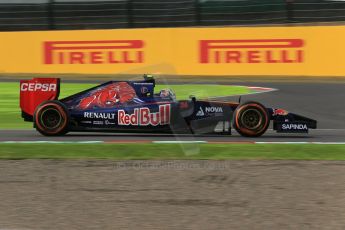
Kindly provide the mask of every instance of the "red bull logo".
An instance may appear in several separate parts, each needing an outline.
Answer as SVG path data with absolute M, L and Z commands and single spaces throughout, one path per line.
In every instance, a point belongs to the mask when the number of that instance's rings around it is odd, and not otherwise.
M 140 40 L 104 40 L 102 41 L 47 41 L 43 43 L 44 55 L 44 64 L 125 64 L 144 63 L 144 53 L 143 49 L 144 45 L 144 41 Z
M 304 40 L 300 39 L 258 39 L 254 40 L 200 40 L 200 63 L 209 64 L 211 63 L 216 64 L 233 64 L 248 63 L 252 64 L 259 63 L 304 63 L 304 53 L 303 48 L 304 44 Z
M 153 126 L 170 124 L 170 113 L 171 109 L 170 108 L 170 104 L 165 104 L 167 105 L 160 105 L 159 108 L 158 112 L 151 112 L 149 108 L 136 108 L 132 114 L 128 114 L 123 110 L 119 110 L 118 113 L 118 125 L 124 125 L 145 126 L 151 125 Z

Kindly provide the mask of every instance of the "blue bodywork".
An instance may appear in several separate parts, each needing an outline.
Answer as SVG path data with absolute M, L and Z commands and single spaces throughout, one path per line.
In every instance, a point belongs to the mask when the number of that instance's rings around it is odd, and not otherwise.
M 158 93 L 154 91 L 155 85 L 155 79 L 146 79 L 142 81 L 111 81 L 59 100 L 46 101 L 36 108 L 36 111 L 40 111 L 41 106 L 45 106 L 50 113 L 55 114 L 55 118 L 61 122 L 66 121 L 62 131 L 84 131 L 141 132 L 148 133 L 152 132 L 195 133 L 221 133 L 230 134 L 233 126 L 242 136 L 261 136 L 267 129 L 271 120 L 273 121 L 273 129 L 278 132 L 291 133 L 307 133 L 309 129 L 315 129 L 317 124 L 315 120 L 292 113 L 282 109 L 267 108 L 257 102 L 238 103 L 234 102 L 207 100 L 197 100 L 194 96 L 189 100 L 176 100 L 175 93 L 168 89 L 162 90 Z M 36 128 L 37 122 L 41 122 L 39 131 L 44 134 L 52 135 L 55 133 L 46 133 L 42 125 L 53 121 L 48 115 L 43 122 L 43 112 L 39 116 L 28 114 L 22 111 L 23 118 L 27 121 L 33 121 Z M 59 95 L 59 89 L 54 94 Z M 35 78 L 33 82 L 41 80 Z M 253 128 L 250 128 L 251 123 Z
M 67 108 L 69 112 L 71 120 L 70 130 L 75 131 L 110 131 L 133 132 L 155 132 L 212 133 L 216 132 L 223 133 L 231 133 L 231 126 L 234 112 L 240 103 L 199 100 L 194 99 L 177 101 L 172 91 L 166 91 L 164 95 L 154 92 L 155 84 L 155 80 L 145 80 L 143 81 L 111 81 L 79 93 L 60 100 Z M 292 113 L 280 114 L 275 112 L 279 110 L 268 108 L 267 110 L 271 120 L 273 120 L 273 128 L 279 132 L 307 132 L 309 128 L 316 128 L 316 121 Z M 105 100 L 102 105 L 96 102 L 91 102 L 95 105 L 87 108 L 82 108 L 78 107 L 86 97 L 96 101 L 104 95 L 109 98 L 109 86 L 117 87 L 120 84 L 131 92 L 130 100 L 123 102 L 114 102 L 115 96 L 111 95 L 113 102 L 108 102 Z M 286 126 L 289 124 L 300 124 L 307 126 L 301 129 L 296 126 Z M 126 94 L 126 91 L 121 93 Z

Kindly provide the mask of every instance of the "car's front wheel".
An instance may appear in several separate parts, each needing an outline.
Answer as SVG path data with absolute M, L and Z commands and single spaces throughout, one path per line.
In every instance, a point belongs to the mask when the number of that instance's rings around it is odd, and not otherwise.
M 243 136 L 250 137 L 258 137 L 265 133 L 269 125 L 270 118 L 266 108 L 261 104 L 257 102 L 247 102 L 242 104 L 237 107 L 234 113 L 233 120 L 233 126 L 239 134 Z
M 61 102 L 57 101 L 46 101 L 39 105 L 36 109 L 34 116 L 34 125 L 37 131 L 46 136 L 57 136 L 66 134 L 68 131 L 69 117 L 68 112 L 65 106 Z

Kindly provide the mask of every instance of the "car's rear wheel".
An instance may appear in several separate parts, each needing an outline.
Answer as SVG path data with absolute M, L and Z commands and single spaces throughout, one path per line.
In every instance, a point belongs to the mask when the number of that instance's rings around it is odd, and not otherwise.
M 233 120 L 233 126 L 239 134 L 243 136 L 250 137 L 258 137 L 265 133 L 269 125 L 269 115 L 266 108 L 261 104 L 257 102 L 247 102 L 238 106 L 234 113 Z
M 39 105 L 36 109 L 34 116 L 34 124 L 37 131 L 46 136 L 57 136 L 66 134 L 68 131 L 69 117 L 68 112 L 65 106 L 61 102 L 57 101 L 46 101 Z

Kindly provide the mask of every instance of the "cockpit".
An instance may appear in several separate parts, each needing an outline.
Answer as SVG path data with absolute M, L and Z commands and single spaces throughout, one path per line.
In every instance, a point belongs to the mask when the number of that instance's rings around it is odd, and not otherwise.
M 156 84 L 153 75 L 145 74 L 144 73 L 143 79 L 144 77 L 144 82 L 140 83 L 141 82 L 134 83 L 138 85 L 142 84 L 144 85 L 140 87 L 140 91 L 139 96 L 140 94 L 142 98 L 148 98 L 153 97 L 154 99 L 169 100 L 175 101 L 176 100 L 176 96 L 175 92 L 171 89 L 170 88 L 162 89 L 157 93 L 158 92 L 153 93 L 154 89 Z M 138 89 L 135 91 L 139 91 Z
M 172 89 L 168 88 L 167 89 L 163 89 L 159 91 L 161 92 L 154 94 L 155 97 L 160 97 L 162 99 L 166 99 L 175 101 L 176 99 L 176 95 L 174 91 Z

